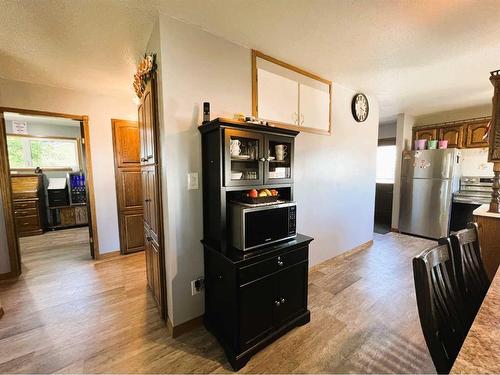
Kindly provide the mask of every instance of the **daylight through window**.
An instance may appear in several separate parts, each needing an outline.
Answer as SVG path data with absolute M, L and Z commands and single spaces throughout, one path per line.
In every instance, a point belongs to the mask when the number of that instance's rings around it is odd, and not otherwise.
M 48 169 L 50 168 L 57 169 L 65 169 L 80 170 L 78 146 L 78 139 L 33 138 L 9 135 L 7 139 L 10 169 L 33 169 L 37 167 Z
M 377 149 L 376 179 L 376 183 L 394 183 L 395 174 L 396 154 L 396 145 L 388 145 L 386 146 L 379 146 Z

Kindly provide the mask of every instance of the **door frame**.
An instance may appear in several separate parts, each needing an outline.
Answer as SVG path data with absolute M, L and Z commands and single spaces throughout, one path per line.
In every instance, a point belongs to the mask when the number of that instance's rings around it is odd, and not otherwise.
M 8 158 L 7 139 L 4 112 L 12 112 L 27 115 L 44 116 L 66 118 L 79 121 L 83 138 L 83 163 L 85 167 L 87 175 L 88 197 L 88 208 L 90 212 L 89 219 L 89 235 L 90 249 L 93 259 L 99 259 L 100 254 L 99 250 L 94 191 L 89 126 L 89 117 L 86 115 L 76 115 L 53 112 L 10 107 L 0 107 L 0 186 L 5 186 L 0 192 L 2 198 L 10 262 L 10 272 L 2 275 L 2 278 L 9 278 L 21 275 L 21 257 L 19 245 L 19 240 L 16 233 L 14 219 L 11 180 L 9 163 Z

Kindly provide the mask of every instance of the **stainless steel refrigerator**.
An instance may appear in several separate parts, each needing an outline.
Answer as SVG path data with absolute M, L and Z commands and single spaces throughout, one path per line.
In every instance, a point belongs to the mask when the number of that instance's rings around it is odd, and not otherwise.
M 461 175 L 460 160 L 460 153 L 458 149 L 403 151 L 402 162 L 399 228 L 400 232 L 436 239 L 444 236 L 448 236 L 451 213 L 452 194 L 459 189 L 459 180 Z

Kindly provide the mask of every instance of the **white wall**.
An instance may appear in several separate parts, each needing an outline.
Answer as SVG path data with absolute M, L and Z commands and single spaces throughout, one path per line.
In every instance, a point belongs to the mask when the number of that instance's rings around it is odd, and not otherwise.
M 460 108 L 454 110 L 432 113 L 415 117 L 415 126 L 419 126 L 424 125 L 433 124 L 442 122 L 455 121 L 479 117 L 492 116 L 492 104 L 490 103 L 488 104 L 479 106 Z
M 381 123 L 379 124 L 378 139 L 396 138 L 397 121 L 392 121 L 394 122 Z
M 136 120 L 136 106 L 132 100 L 132 95 L 123 97 L 110 97 L 100 96 L 96 93 L 84 92 L 27 83 L 23 82 L 0 79 L 0 106 L 65 113 L 89 116 L 90 137 L 95 194 L 95 200 L 100 252 L 102 253 L 119 250 L 119 241 L 112 141 L 111 118 Z
M 488 148 L 476 148 L 472 149 L 460 149 L 461 157 L 461 168 L 463 176 L 477 176 L 492 177 L 494 176 L 493 167 L 493 163 L 488 163 Z
M 165 232 L 167 259 L 167 280 L 170 290 L 169 316 L 175 326 L 203 314 L 203 295 L 191 296 L 190 281 L 203 275 L 203 251 L 200 241 L 202 237 L 202 191 L 187 191 L 187 172 L 201 172 L 201 138 L 197 127 L 201 122 L 201 105 L 205 100 L 211 103 L 211 117 L 230 116 L 235 112 L 251 113 L 251 55 L 250 50 L 165 16 L 160 16 L 163 98 L 164 113 L 162 143 L 165 192 L 168 201 L 165 214 L 168 225 Z M 361 124 L 354 122 L 350 110 L 350 103 L 354 91 L 334 84 L 333 107 L 333 133 L 331 137 L 301 133 L 296 140 L 296 196 L 299 206 L 298 230 L 315 238 L 311 248 L 311 265 L 332 257 L 372 239 L 375 181 L 375 162 L 379 113 L 376 100 L 369 97 L 371 106 L 369 120 Z
M 370 115 L 364 123 L 358 123 L 353 119 L 350 109 L 351 101 L 355 91 L 334 83 L 332 101 L 332 136 L 320 136 L 308 133 L 300 133 L 296 140 L 295 169 L 295 198 L 298 203 L 298 231 L 315 238 L 310 247 L 310 267 L 366 242 L 373 238 L 376 167 L 376 154 L 379 114 L 377 101 L 372 97 L 368 97 L 370 105 Z

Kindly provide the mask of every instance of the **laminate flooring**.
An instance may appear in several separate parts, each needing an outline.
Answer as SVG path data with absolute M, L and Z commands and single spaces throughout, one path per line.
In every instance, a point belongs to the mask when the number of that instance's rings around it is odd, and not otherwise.
M 201 326 L 175 339 L 171 338 L 159 316 L 146 283 L 144 252 L 97 261 L 90 260 L 86 232 L 77 229 L 63 234 L 70 236 L 70 241 L 62 242 L 52 236 L 37 240 L 35 236 L 21 240 L 24 274 L 16 281 L 0 282 L 0 292 L 5 314 L 0 321 L 0 373 L 227 373 L 232 371 L 217 340 Z M 254 356 L 240 373 L 435 373 L 420 327 L 414 291 L 411 259 L 423 249 L 432 245 L 431 241 L 394 233 L 383 235 L 374 234 L 374 244 L 369 248 L 351 255 L 334 258 L 312 268 L 309 279 L 309 308 L 311 312 L 311 322 L 293 330 Z

